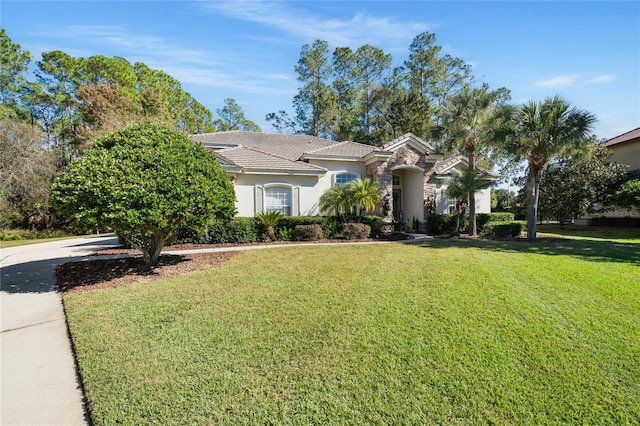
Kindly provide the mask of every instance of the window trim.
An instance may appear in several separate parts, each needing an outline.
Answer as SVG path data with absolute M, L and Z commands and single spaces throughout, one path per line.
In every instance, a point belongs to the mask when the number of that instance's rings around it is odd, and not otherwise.
M 294 216 L 294 186 L 289 184 L 281 183 L 274 183 L 270 184 L 263 185 L 263 189 L 262 212 L 279 211 L 286 216 Z M 269 198 L 268 193 L 270 190 L 274 190 L 276 189 L 285 189 L 288 193 L 288 204 L 286 207 L 286 212 L 282 212 L 281 210 L 273 209 L 269 210 L 269 206 L 267 204 Z
M 346 171 L 340 171 L 333 174 L 332 179 L 332 186 L 344 185 L 349 182 L 341 183 L 337 183 L 338 177 L 339 176 L 347 175 L 349 176 L 353 176 L 353 179 L 349 180 L 352 181 L 361 177 L 362 176 L 358 173 L 349 171 L 344 170 Z

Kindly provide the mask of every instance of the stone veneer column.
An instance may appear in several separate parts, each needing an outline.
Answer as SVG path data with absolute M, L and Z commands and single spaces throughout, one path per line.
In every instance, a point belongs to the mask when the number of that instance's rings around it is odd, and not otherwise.
M 367 176 L 373 176 L 379 187 L 381 192 L 381 201 L 386 203 L 386 210 L 383 205 L 382 213 L 384 221 L 389 222 L 393 221 L 393 207 L 392 184 L 392 174 L 385 161 L 380 161 L 367 165 Z

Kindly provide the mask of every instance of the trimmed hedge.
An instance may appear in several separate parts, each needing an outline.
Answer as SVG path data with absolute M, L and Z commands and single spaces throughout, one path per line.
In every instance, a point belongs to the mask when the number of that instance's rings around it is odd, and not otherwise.
M 516 222 L 511 222 L 507 223 L 496 223 L 488 224 L 486 228 L 486 232 L 493 236 L 498 237 L 516 237 L 520 235 L 523 229 L 522 223 Z
M 363 223 L 346 223 L 343 227 L 343 234 L 346 239 L 365 239 L 370 237 L 371 233 L 371 226 L 367 224 Z
M 358 239 L 387 236 L 399 231 L 396 224 L 389 224 L 377 216 L 350 217 L 328 216 L 285 216 L 275 226 L 276 235 L 283 235 L 284 239 L 290 239 L 289 235 L 302 239 L 334 238 L 343 235 L 347 238 Z M 265 227 L 254 217 L 236 217 L 228 221 L 215 220 L 206 227 L 204 231 L 197 233 L 185 223 L 178 229 L 175 244 L 193 243 L 200 244 L 249 243 L 267 240 Z M 314 226 L 314 231 L 306 230 L 299 235 L 295 228 L 302 226 Z
M 320 224 L 312 224 L 308 225 L 296 225 L 294 231 L 296 237 L 303 241 L 308 241 L 319 240 L 324 238 L 323 230 Z
M 432 235 L 451 234 L 455 232 L 457 220 L 457 214 L 445 214 L 441 215 L 431 215 L 427 217 L 427 225 L 428 233 Z M 490 223 L 507 222 L 511 222 L 515 219 L 513 213 L 499 212 L 501 213 L 481 213 L 476 215 L 476 223 L 478 232 L 484 232 L 486 225 Z M 468 232 L 469 224 L 469 217 L 466 213 L 463 218 L 463 222 L 460 229 L 462 233 Z
M 243 217 L 236 217 L 228 221 L 215 220 L 207 226 L 205 230 L 197 235 L 191 228 L 183 227 L 178 230 L 178 235 L 176 239 L 176 243 L 214 244 L 235 243 L 249 243 L 259 241 L 263 239 L 258 222 L 255 218 Z

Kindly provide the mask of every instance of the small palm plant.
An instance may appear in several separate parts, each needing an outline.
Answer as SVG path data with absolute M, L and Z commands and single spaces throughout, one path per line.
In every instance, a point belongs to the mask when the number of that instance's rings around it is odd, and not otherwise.
M 352 181 L 347 184 L 347 191 L 349 194 L 351 199 L 356 206 L 357 214 L 361 217 L 363 211 L 371 211 L 375 210 L 379 203 L 380 199 L 379 189 L 377 183 L 373 182 L 369 178 L 363 179 L 359 178 Z
M 350 213 L 353 205 L 353 201 L 348 192 L 346 186 L 342 185 L 336 185 L 324 192 L 320 199 L 320 207 L 322 211 L 335 213 L 340 216 Z
M 262 214 L 262 212 L 257 214 L 256 217 L 265 227 L 268 235 L 272 242 L 277 240 L 274 228 L 276 225 L 284 216 L 281 212 L 275 211 L 270 211 Z
M 449 184 L 446 193 L 457 200 L 456 209 L 458 214 L 455 234 L 459 234 L 460 229 L 465 210 L 470 198 L 475 196 L 476 191 L 487 188 L 491 185 L 491 182 L 485 179 L 478 177 L 478 170 L 462 169 L 461 175 L 453 177 L 452 181 Z

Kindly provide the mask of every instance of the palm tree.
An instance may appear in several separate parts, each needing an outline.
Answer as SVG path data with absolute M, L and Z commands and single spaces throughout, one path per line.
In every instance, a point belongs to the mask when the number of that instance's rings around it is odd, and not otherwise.
M 526 159 L 528 163 L 528 169 L 525 188 L 527 204 L 527 239 L 536 239 L 536 230 L 540 184 L 543 172 L 552 159 L 562 155 L 585 151 L 589 144 L 588 134 L 592 131 L 596 118 L 592 113 L 572 107 L 567 101 L 558 96 L 546 99 L 542 102 L 531 101 L 519 107 L 515 115 L 514 124 L 514 138 L 506 148 L 519 161 Z
M 456 231 L 458 235 L 464 214 L 465 206 L 471 204 L 469 201 L 474 198 L 476 192 L 482 189 L 486 189 L 491 185 L 491 181 L 482 178 L 478 176 L 478 171 L 469 169 L 462 169 L 461 174 L 453 177 L 446 190 L 447 195 L 456 199 L 457 220 Z M 471 235 L 471 231 L 469 231 L 469 235 Z
M 354 203 L 352 201 L 345 185 L 336 185 L 324 192 L 320 199 L 320 210 L 328 212 L 334 212 L 338 215 L 344 215 L 350 212 Z
M 274 226 L 285 216 L 281 212 L 277 211 L 271 211 L 264 213 L 257 213 L 256 217 L 266 228 L 267 233 L 272 242 L 277 240 L 275 233 Z
M 346 189 L 351 199 L 353 204 L 355 204 L 357 214 L 361 217 L 363 211 L 374 211 L 378 204 L 380 199 L 379 189 L 377 183 L 373 182 L 369 178 L 364 179 L 358 178 L 347 183 Z
M 505 103 L 510 97 L 509 92 L 503 88 L 490 92 L 487 83 L 479 88 L 472 88 L 466 84 L 446 105 L 443 115 L 443 139 L 446 149 L 451 152 L 464 151 L 468 157 L 469 167 L 472 171 L 476 170 L 476 157 L 479 150 L 491 144 L 499 138 L 501 134 L 499 130 L 507 108 Z M 476 210 L 475 197 L 471 196 L 469 200 L 469 235 L 475 236 L 477 232 L 476 227 Z

